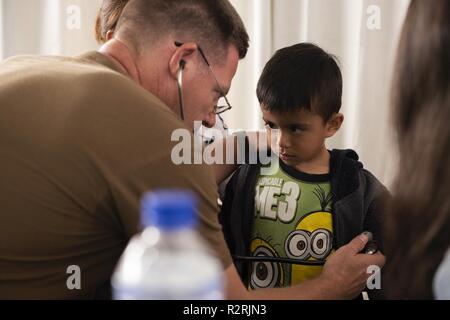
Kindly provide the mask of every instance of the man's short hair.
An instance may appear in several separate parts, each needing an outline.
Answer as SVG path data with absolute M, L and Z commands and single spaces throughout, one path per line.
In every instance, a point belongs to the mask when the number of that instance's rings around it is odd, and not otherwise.
M 342 89 L 343 83 L 341 71 L 334 56 L 329 54 L 319 47 L 310 43 L 302 43 L 278 50 L 265 67 L 258 84 L 257 91 L 257 96 L 262 107 L 272 112 L 281 113 L 296 111 L 302 109 L 313 112 L 321 116 L 325 122 L 329 120 L 334 113 L 338 113 L 342 105 Z
M 117 27 L 117 31 L 131 41 L 140 50 L 150 42 L 154 42 L 163 37 L 172 34 L 181 42 L 195 42 L 208 52 L 212 52 L 209 56 L 222 57 L 227 53 L 226 49 L 230 44 L 235 46 L 239 52 L 241 60 L 247 55 L 249 44 L 249 36 L 239 15 L 228 0 L 130 0 L 124 10 Z

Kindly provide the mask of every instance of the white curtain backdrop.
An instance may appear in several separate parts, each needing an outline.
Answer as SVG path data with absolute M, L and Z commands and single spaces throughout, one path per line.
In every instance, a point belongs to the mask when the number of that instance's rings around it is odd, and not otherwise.
M 2 32 L 0 36 L 0 56 L 4 58 L 15 55 L 22 54 L 65 55 L 73 55 L 98 48 L 94 38 L 94 26 L 96 14 L 102 0 L 0 0 L 0 28 Z
M 389 98 L 392 69 L 400 30 L 410 0 L 230 0 L 242 16 L 251 37 L 251 48 L 246 59 L 241 63 L 229 97 L 235 109 L 224 116 L 230 128 L 253 130 L 262 129 L 261 117 L 256 96 L 256 84 L 264 65 L 277 49 L 304 41 L 316 43 L 340 59 L 344 79 L 344 98 L 342 111 L 346 118 L 343 128 L 328 144 L 328 148 L 353 148 L 358 152 L 365 166 L 387 185 L 391 184 L 395 169 L 396 155 L 390 128 L 389 111 Z M 0 0 L 0 60 L 18 54 L 73 55 L 98 48 L 93 35 L 95 16 L 101 0 Z

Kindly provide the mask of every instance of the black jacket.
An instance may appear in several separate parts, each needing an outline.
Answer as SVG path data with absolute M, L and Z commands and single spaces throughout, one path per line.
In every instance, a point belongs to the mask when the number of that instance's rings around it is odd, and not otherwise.
M 384 208 L 389 196 L 387 189 L 369 172 L 364 169 L 356 152 L 352 150 L 332 150 L 331 154 L 330 167 L 331 191 L 333 196 L 333 218 L 334 248 L 339 249 L 364 231 L 371 231 L 381 251 L 383 251 L 382 231 Z M 256 184 L 260 171 L 261 165 L 242 165 L 227 185 L 223 206 L 220 215 L 220 219 L 228 246 L 233 256 L 250 256 L 250 244 L 254 213 Z M 244 283 L 248 286 L 249 263 L 235 260 L 234 263 Z

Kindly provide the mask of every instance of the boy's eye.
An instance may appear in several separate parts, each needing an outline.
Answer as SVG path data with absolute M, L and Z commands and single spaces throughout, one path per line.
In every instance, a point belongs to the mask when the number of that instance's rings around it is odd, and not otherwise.
M 266 122 L 265 126 L 267 127 L 265 128 L 276 129 L 277 129 L 276 125 L 272 123 L 268 122 Z
M 294 133 L 300 133 L 304 131 L 305 131 L 305 129 L 301 127 L 297 126 L 291 126 L 290 129 L 291 132 Z

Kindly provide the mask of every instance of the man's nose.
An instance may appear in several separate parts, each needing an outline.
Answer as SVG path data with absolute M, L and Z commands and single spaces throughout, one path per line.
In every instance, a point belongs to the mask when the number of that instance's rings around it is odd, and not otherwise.
M 216 114 L 212 113 L 209 113 L 209 114 L 205 120 L 204 119 L 203 125 L 208 128 L 213 128 L 216 124 Z

